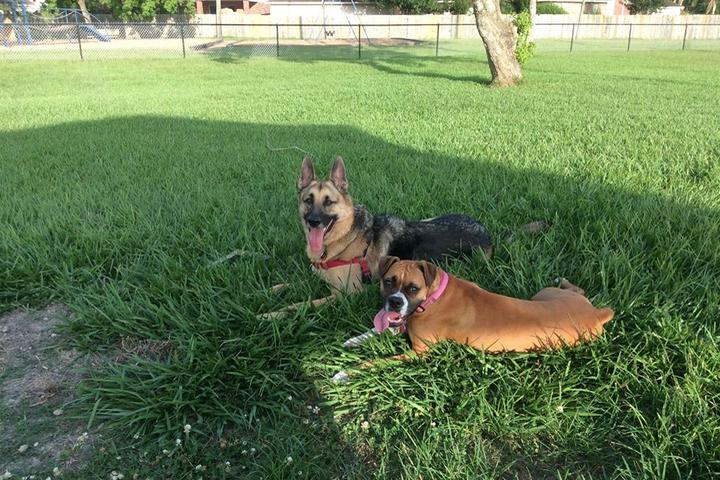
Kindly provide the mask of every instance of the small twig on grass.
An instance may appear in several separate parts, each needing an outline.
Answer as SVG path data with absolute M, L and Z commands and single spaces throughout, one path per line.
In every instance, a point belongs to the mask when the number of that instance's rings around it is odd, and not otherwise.
M 272 286 L 270 289 L 271 294 L 272 293 L 276 293 L 280 292 L 289 288 L 290 284 L 286 283 L 283 283 Z
M 334 294 L 329 296 L 314 300 L 295 303 L 276 311 L 266 313 L 257 315 L 257 319 L 267 320 L 280 319 L 286 317 L 290 312 L 298 310 L 304 306 L 311 306 L 315 307 L 335 301 L 337 298 Z
M 266 139 L 266 147 L 271 151 L 278 151 L 289 150 L 294 149 L 306 154 L 312 156 L 312 154 L 295 145 L 287 147 L 272 147 L 270 144 L 269 134 L 267 130 L 265 133 Z
M 255 252 L 248 252 L 250 251 L 236 249 L 232 251 L 228 254 L 223 257 L 212 262 L 208 264 L 208 268 L 213 268 L 236 257 L 255 256 L 261 256 L 264 261 L 269 260 L 269 256 L 265 255 Z

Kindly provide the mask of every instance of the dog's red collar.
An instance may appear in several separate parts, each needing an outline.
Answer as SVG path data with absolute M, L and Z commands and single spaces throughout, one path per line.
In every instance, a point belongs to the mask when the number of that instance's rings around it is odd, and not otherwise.
M 325 270 L 356 264 L 360 265 L 362 272 L 363 280 L 370 281 L 372 275 L 367 261 L 364 256 L 358 256 L 349 260 L 337 259 L 328 261 L 314 262 L 313 265 L 317 268 Z

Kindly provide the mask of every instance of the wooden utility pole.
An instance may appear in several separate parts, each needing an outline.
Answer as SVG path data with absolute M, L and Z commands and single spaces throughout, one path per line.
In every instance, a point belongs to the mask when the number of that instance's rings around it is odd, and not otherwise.
M 223 35 L 222 34 L 222 20 L 221 16 L 222 16 L 221 10 L 222 10 L 221 4 L 221 0 L 216 0 L 215 5 L 216 3 L 216 34 L 217 38 L 222 39 Z

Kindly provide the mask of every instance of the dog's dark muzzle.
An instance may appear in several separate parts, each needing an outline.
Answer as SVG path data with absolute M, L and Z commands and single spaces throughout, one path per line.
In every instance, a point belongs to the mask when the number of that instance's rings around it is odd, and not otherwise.
M 313 228 L 322 228 L 330 226 L 335 222 L 335 216 L 325 214 L 316 211 L 312 211 L 304 216 L 304 219 L 308 227 Z

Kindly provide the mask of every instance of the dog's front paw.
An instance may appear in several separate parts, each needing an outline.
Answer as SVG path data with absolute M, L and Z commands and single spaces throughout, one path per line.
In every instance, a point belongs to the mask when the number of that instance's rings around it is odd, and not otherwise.
M 349 376 L 345 370 L 341 370 L 332 377 L 332 379 L 333 383 L 338 384 L 347 383 L 349 380 Z

